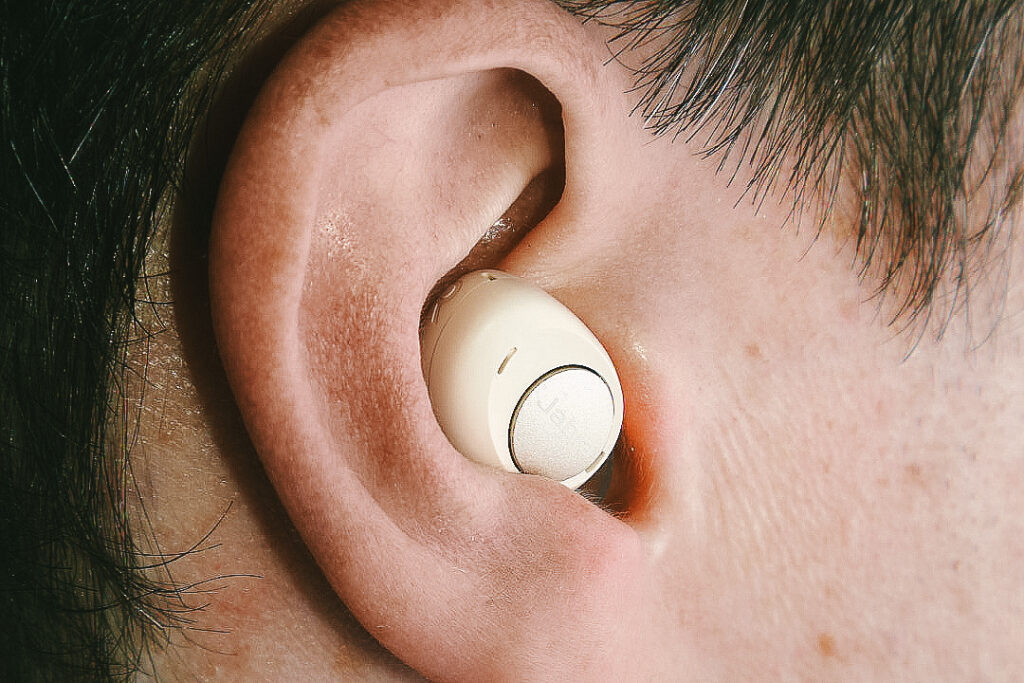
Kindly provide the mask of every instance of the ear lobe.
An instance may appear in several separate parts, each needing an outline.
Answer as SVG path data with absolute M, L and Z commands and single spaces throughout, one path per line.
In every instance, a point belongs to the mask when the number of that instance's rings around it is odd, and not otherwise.
M 408 663 L 435 679 L 614 677 L 615 667 L 630 666 L 629 620 L 644 588 L 639 540 L 631 529 L 553 481 L 501 473 L 469 462 L 448 445 L 433 416 L 420 370 L 418 327 L 420 308 L 431 285 L 460 259 L 531 180 L 561 157 L 544 110 L 552 105 L 532 74 L 564 104 L 587 102 L 587 65 L 596 63 L 576 22 L 540 0 L 486 8 L 473 1 L 422 4 L 364 3 L 328 16 L 275 71 L 250 113 L 223 178 L 211 242 L 211 301 L 217 338 L 228 377 L 254 445 L 284 505 L 337 593 L 372 634 Z M 565 152 L 582 174 L 597 161 L 587 156 L 597 107 L 565 108 L 565 126 L 582 144 Z

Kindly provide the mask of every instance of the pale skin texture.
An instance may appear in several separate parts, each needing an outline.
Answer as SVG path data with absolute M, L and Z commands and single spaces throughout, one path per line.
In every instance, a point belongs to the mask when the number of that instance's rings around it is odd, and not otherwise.
M 1013 680 L 1024 671 L 1024 451 L 1019 432 L 1024 420 L 1024 255 L 1015 243 L 1001 322 L 983 347 L 967 351 L 968 324 L 956 317 L 940 343 L 927 336 L 906 359 L 912 339 L 895 335 L 854 273 L 840 217 L 812 247 L 813 230 L 783 227 L 789 205 L 769 201 L 758 211 L 683 142 L 653 141 L 630 114 L 629 73 L 607 59 L 606 35 L 540 2 L 369 4 L 357 15 L 324 16 L 272 73 L 246 120 L 220 190 L 209 265 L 211 308 L 202 284 L 163 281 L 177 303 L 152 344 L 131 354 L 150 382 L 132 466 L 162 549 L 187 549 L 223 515 L 205 551 L 172 564 L 175 579 L 186 584 L 225 574 L 259 575 L 213 582 L 195 625 L 229 634 L 198 633 L 153 657 L 158 677 L 174 680 L 417 680 L 419 673 L 441 680 Z M 541 284 L 589 324 L 618 367 L 626 402 L 625 437 L 611 498 L 622 514 L 618 519 L 552 483 L 475 466 L 449 447 L 433 418 L 419 369 L 417 323 L 430 289 L 469 252 L 536 174 L 564 159 L 555 100 L 564 123 L 565 190 L 556 208 L 515 247 L 485 261 Z M 206 275 L 185 249 L 175 277 Z

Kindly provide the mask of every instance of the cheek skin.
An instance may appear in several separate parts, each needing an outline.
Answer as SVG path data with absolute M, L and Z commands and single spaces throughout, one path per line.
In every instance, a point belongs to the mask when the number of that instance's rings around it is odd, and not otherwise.
M 1005 453 L 1006 443 L 987 443 L 981 435 L 1002 409 L 977 398 L 1002 385 L 1012 386 L 994 362 L 976 363 L 967 382 L 958 345 L 922 342 L 907 361 L 909 339 L 895 338 L 851 269 L 853 255 L 824 236 L 815 244 L 813 230 L 785 227 L 786 208 L 769 204 L 759 213 L 679 148 L 658 143 L 646 145 L 632 168 L 657 169 L 648 177 L 628 178 L 630 199 L 577 207 L 583 224 L 606 226 L 588 241 L 561 243 L 534 272 L 593 329 L 610 350 L 622 377 L 626 401 L 625 431 L 632 448 L 619 481 L 625 515 L 644 537 L 658 601 L 651 602 L 657 628 L 681 644 L 679 667 L 697 651 L 715 675 L 729 677 L 818 677 L 838 674 L 886 678 L 897 664 L 924 675 L 973 674 L 979 651 L 1007 651 L 1011 639 L 1001 630 L 995 646 L 985 641 L 1007 606 L 985 609 L 1002 590 L 1012 591 L 1012 576 L 979 588 L 977 538 L 986 538 L 985 552 L 1000 553 L 1013 546 L 1012 523 L 1001 521 L 997 531 L 980 529 L 979 509 L 1008 520 L 1013 495 L 1003 486 L 997 495 L 954 445 L 968 443 Z

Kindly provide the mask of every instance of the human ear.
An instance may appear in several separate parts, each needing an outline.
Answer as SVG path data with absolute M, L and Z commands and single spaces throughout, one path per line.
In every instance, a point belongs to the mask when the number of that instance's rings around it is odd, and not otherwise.
M 590 42 L 577 23 L 546 2 L 528 0 L 491 6 L 476 2 L 360 2 L 327 15 L 276 68 L 247 116 L 222 182 L 211 238 L 210 275 L 213 322 L 225 369 L 246 427 L 276 492 L 333 588 L 368 631 L 406 662 L 431 678 L 459 680 L 617 678 L 630 671 L 638 648 L 630 621 L 646 585 L 639 536 L 627 525 L 554 481 L 478 466 L 453 450 L 434 419 L 420 367 L 419 325 L 422 306 L 437 281 L 459 263 L 530 182 L 564 159 L 567 180 L 560 204 L 512 260 L 522 270 L 547 256 L 573 226 L 572 207 L 601 189 L 600 123 L 606 114 L 596 95 L 601 45 Z M 552 102 L 560 103 L 566 143 L 551 125 Z

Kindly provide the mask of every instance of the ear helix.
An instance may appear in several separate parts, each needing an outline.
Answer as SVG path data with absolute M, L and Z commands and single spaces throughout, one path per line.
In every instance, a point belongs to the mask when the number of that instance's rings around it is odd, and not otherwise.
M 621 429 L 623 410 L 621 386 L 610 357 L 590 330 L 568 309 L 537 286 L 501 271 L 483 270 L 467 274 L 451 285 L 432 306 L 421 334 L 422 367 L 433 409 L 441 428 L 455 448 L 473 460 L 509 471 L 542 475 L 575 489 L 596 472 L 612 451 Z

